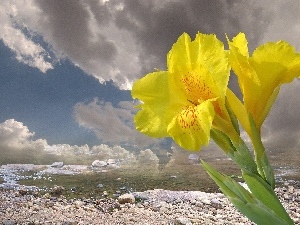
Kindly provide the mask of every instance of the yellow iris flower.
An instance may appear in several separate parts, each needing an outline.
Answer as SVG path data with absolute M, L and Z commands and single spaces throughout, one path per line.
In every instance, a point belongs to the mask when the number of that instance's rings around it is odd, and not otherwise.
M 227 120 L 228 116 L 224 105 L 230 69 L 228 62 L 227 54 L 224 50 L 223 43 L 218 40 L 215 35 L 207 35 L 198 33 L 194 41 L 191 40 L 188 34 L 184 33 L 179 38 L 170 51 L 167 56 L 167 71 L 158 71 L 148 74 L 134 83 L 132 90 L 132 97 L 140 99 L 143 103 L 138 106 L 140 109 L 134 119 L 137 130 L 152 137 L 171 137 L 182 147 L 189 150 L 198 150 L 204 145 L 209 143 L 211 129 L 214 124 L 214 120 L 217 116 L 218 121 Z
M 249 56 L 246 37 L 244 33 L 239 33 L 233 40 L 228 42 L 230 50 L 229 59 L 230 65 L 237 76 L 240 88 L 243 95 L 243 105 L 229 89 L 227 95 L 227 96 L 232 109 L 244 128 L 251 137 L 251 131 L 248 118 L 250 112 L 259 131 L 274 102 L 278 94 L 281 85 L 290 82 L 295 78 L 300 76 L 300 54 L 295 52 L 294 48 L 288 43 L 284 41 L 274 42 L 269 42 L 260 46 L 253 52 L 252 56 Z

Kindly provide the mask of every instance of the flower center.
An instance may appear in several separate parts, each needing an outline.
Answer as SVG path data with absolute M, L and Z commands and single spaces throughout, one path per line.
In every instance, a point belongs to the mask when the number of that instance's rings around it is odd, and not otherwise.
M 181 80 L 184 86 L 186 92 L 188 96 L 188 101 L 194 105 L 197 105 L 204 101 L 208 99 L 214 98 L 214 96 L 211 90 L 207 85 L 204 79 L 201 75 L 197 74 L 197 75 L 191 72 L 188 72 Z
M 192 106 L 188 106 L 183 110 L 182 110 L 179 116 L 179 122 L 181 126 L 183 129 L 192 128 L 193 130 L 197 130 L 200 129 L 199 120 L 198 122 L 197 117 L 196 108 Z

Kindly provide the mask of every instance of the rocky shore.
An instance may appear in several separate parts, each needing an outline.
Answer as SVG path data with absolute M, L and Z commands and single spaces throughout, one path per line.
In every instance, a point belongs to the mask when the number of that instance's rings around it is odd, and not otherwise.
M 159 189 L 142 192 L 137 192 L 131 193 L 117 199 L 106 198 L 98 199 L 89 198 L 85 199 L 68 199 L 63 196 L 55 196 L 49 193 L 42 195 L 37 192 L 30 193 L 19 190 L 8 190 L 2 189 L 0 193 L 0 223 L 6 225 L 29 224 L 33 225 L 42 224 L 59 224 L 63 225 L 94 224 L 114 225 L 118 224 L 165 225 L 212 224 L 225 224 L 229 225 L 246 224 L 253 224 L 237 211 L 221 193 L 208 193 L 196 191 L 171 191 Z M 300 224 L 300 189 L 293 186 L 284 186 L 276 189 L 277 194 L 290 215 L 296 224 Z

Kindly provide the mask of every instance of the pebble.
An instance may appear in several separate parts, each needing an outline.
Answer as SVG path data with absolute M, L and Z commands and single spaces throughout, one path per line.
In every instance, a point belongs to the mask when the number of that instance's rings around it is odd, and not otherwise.
M 232 206 L 224 195 L 219 193 L 207 193 L 195 191 L 171 191 L 159 189 L 120 195 L 117 200 L 105 197 L 101 199 L 75 199 L 67 200 L 64 196 L 56 197 L 52 197 L 48 195 L 41 196 L 37 195 L 30 195 L 29 193 L 21 194 L 17 191 L 0 189 L 0 224 L 8 225 L 21 224 L 61 224 L 65 225 L 90 224 L 104 224 L 108 225 L 123 224 L 129 225 L 133 224 L 164 225 L 184 225 L 213 224 L 217 225 L 226 224 L 254 225 L 247 218 L 242 215 Z M 300 192 L 299 187 L 288 186 L 281 188 L 277 188 L 276 191 L 281 201 L 296 225 L 300 223 Z M 121 196 L 126 197 L 127 202 L 119 201 Z M 140 200 L 135 203 L 135 199 Z
M 191 221 L 187 218 L 177 218 L 175 221 L 175 225 L 192 225 Z
M 103 184 L 99 184 L 98 183 L 97 188 L 103 188 L 105 186 Z
M 5 220 L 1 223 L 4 225 L 16 225 L 17 223 L 15 221 L 11 220 Z

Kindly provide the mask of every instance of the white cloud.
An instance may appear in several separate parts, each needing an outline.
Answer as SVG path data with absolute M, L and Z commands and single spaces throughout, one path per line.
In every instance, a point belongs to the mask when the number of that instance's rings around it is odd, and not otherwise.
M 94 145 L 91 149 L 89 154 L 94 155 L 101 158 L 102 159 L 131 159 L 135 160 L 135 157 L 133 153 L 119 146 L 115 146 L 111 147 L 107 145 L 103 144 L 95 146 Z
M 156 144 L 160 142 L 160 139 L 156 139 L 150 138 L 142 134 L 135 129 L 133 124 L 133 120 L 134 112 L 133 103 L 128 101 L 120 102 L 119 107 L 114 107 L 110 102 L 106 102 L 99 101 L 96 97 L 92 102 L 88 103 L 77 103 L 74 107 L 74 115 L 76 120 L 79 125 L 84 127 L 93 131 L 98 138 L 100 140 L 104 143 L 116 144 L 120 145 L 125 144 L 135 146 L 147 146 L 151 144 Z
M 151 150 L 149 149 L 145 149 L 147 150 L 142 150 L 140 151 L 138 156 L 137 157 L 136 164 L 137 168 L 139 171 L 144 170 L 150 171 L 151 169 L 151 173 L 153 173 L 158 172 L 159 164 L 159 159 L 155 153 Z
M 89 150 L 89 146 L 86 144 L 81 146 L 65 144 L 58 144 L 54 145 L 45 145 L 45 146 L 44 150 L 48 153 L 50 154 L 61 155 L 70 155 L 74 156 L 77 155 L 81 155 L 88 154 L 90 149 Z
M 137 159 L 140 164 L 142 165 L 147 164 L 151 164 L 157 166 L 158 166 L 159 160 L 156 154 L 151 151 L 153 150 L 149 149 L 145 149 L 147 150 L 141 150 L 139 154 Z
M 42 139 L 35 140 L 31 140 L 35 133 L 30 132 L 27 126 L 23 125 L 24 124 L 13 119 L 9 119 L 4 122 L 0 124 L 0 146 L 4 148 L 22 149 L 29 148 L 33 149 L 34 150 L 39 149 L 43 150 L 45 145 L 47 144 L 47 141 Z
M 49 154 L 54 154 L 60 156 L 65 156 L 74 158 L 77 157 L 82 157 L 83 155 L 87 156 L 91 156 L 95 159 L 103 161 L 108 161 L 106 160 L 112 159 L 116 160 L 124 165 L 129 168 L 135 168 L 139 169 L 143 168 L 150 169 L 158 169 L 159 163 L 159 159 L 157 155 L 153 151 L 149 149 L 137 151 L 131 151 L 117 145 L 113 146 L 109 146 L 105 144 L 96 145 L 91 147 L 90 149 L 88 145 L 79 146 L 75 145 L 61 144 L 55 145 L 45 145 L 45 151 Z
M 1 30 L 0 34 L 0 38 L 6 46 L 10 48 L 16 55 L 17 60 L 32 67 L 38 68 L 41 72 L 45 73 L 48 69 L 53 69 L 53 65 L 49 61 L 49 55 L 45 49 L 39 44 L 33 41 L 30 37 L 26 35 L 25 30 L 27 29 L 26 25 L 22 23 L 18 23 L 15 19 L 19 17 L 20 9 L 26 12 L 35 14 L 35 9 L 26 4 L 22 4 L 22 2 L 18 1 L 6 1 L 0 4 L 0 9 L 1 15 L 0 26 Z M 30 27 L 28 31 L 30 33 Z
M 48 145 L 45 139 L 32 140 L 35 134 L 28 129 L 24 124 L 13 119 L 10 119 L 0 124 L 0 151 L 9 151 L 18 152 L 25 157 L 32 156 L 37 157 L 37 153 L 41 157 L 47 157 L 47 153 L 61 157 L 69 157 L 73 158 L 85 156 L 91 156 L 97 159 L 105 160 L 112 159 L 117 159 L 130 164 L 135 164 L 135 166 L 145 164 L 150 164 L 156 168 L 158 165 L 158 157 L 149 149 L 140 151 L 136 156 L 134 152 L 117 145 L 111 147 L 105 144 L 95 145 L 90 148 L 88 145 L 76 146 L 78 145 L 60 144 Z M 14 157 L 13 155 L 8 157 Z

